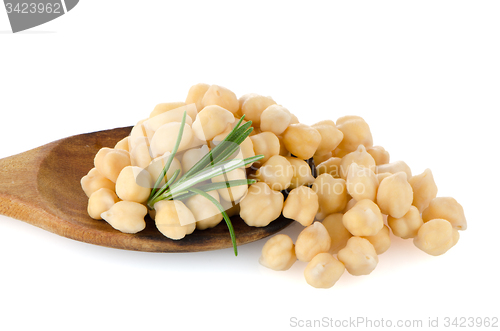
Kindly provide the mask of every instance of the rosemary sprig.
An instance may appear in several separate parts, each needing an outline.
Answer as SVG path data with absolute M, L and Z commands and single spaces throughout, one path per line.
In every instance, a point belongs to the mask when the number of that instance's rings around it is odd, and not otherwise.
M 230 133 L 218 144 L 190 169 L 179 178 L 180 169 L 178 170 L 167 180 L 166 175 L 180 144 L 186 119 L 187 113 L 184 112 L 176 143 L 163 168 L 151 191 L 147 204 L 150 209 L 154 209 L 154 205 L 158 202 L 164 200 L 182 200 L 198 194 L 203 196 L 213 203 L 220 211 L 229 229 L 235 255 L 237 255 L 237 248 L 234 230 L 230 219 L 221 204 L 206 192 L 214 190 L 243 185 L 249 185 L 255 183 L 255 180 L 243 179 L 245 180 L 232 180 L 207 184 L 199 184 L 205 181 L 221 175 L 259 160 L 263 158 L 263 154 L 243 159 L 234 159 L 235 152 L 238 150 L 239 146 L 252 132 L 251 121 L 241 125 L 244 115 Z M 164 179 L 166 183 L 163 186 L 159 187 Z

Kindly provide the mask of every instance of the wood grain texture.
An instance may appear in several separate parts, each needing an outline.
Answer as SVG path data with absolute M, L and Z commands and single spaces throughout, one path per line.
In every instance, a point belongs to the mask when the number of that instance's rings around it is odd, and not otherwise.
M 198 230 L 181 240 L 172 240 L 162 235 L 156 228 L 152 219 L 146 217 L 146 229 L 137 234 L 126 234 L 113 229 L 108 223 L 90 218 L 87 213 L 87 198 L 80 185 L 80 180 L 93 166 L 93 159 L 98 150 L 103 147 L 112 147 L 121 139 L 130 133 L 131 126 L 68 137 L 26 152 L 0 160 L 0 214 L 12 217 L 65 237 L 80 241 L 98 245 L 122 249 L 155 252 L 187 252 L 213 250 L 232 247 L 229 232 L 224 222 L 213 228 L 202 231 Z M 259 228 L 247 226 L 239 217 L 231 217 L 238 245 L 255 241 L 276 233 L 290 224 L 291 220 L 281 217 L 266 227 Z

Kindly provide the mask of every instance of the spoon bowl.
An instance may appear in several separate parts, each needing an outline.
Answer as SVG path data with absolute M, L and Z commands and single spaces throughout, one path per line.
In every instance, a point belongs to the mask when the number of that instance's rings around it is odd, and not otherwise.
M 92 219 L 87 212 L 87 197 L 81 188 L 80 180 L 93 166 L 93 159 L 98 150 L 103 147 L 113 147 L 117 142 L 130 134 L 131 126 L 73 136 L 56 141 L 23 153 L 0 160 L 0 214 L 18 219 L 67 238 L 102 246 L 129 250 L 155 252 L 190 252 L 214 250 L 232 247 L 231 239 L 225 221 L 208 230 L 196 230 L 191 234 L 180 240 L 173 240 L 164 236 L 157 230 L 153 220 L 146 216 L 146 229 L 136 234 L 126 234 L 114 229 L 105 221 Z M 250 227 L 238 216 L 232 216 L 231 220 L 235 231 L 237 245 L 253 242 L 278 232 L 293 222 L 281 216 L 265 227 Z

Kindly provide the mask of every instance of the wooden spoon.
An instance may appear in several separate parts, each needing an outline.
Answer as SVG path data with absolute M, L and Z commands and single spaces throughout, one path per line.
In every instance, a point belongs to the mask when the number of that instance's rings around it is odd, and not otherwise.
M 74 136 L 59 140 L 26 152 L 0 160 L 0 213 L 26 222 L 62 236 L 76 240 L 98 245 L 122 249 L 153 252 L 188 252 L 213 250 L 232 247 L 229 232 L 224 221 L 214 228 L 201 231 L 199 230 L 181 240 L 172 240 L 164 236 L 157 230 L 153 221 L 147 216 L 145 230 L 136 234 L 125 234 L 114 229 L 107 222 L 90 218 L 87 213 L 87 197 L 81 188 L 80 180 L 93 166 L 93 159 L 98 150 L 103 147 L 112 147 L 120 140 L 130 134 L 131 127 L 125 127 Z M 238 246 L 261 239 L 280 231 L 293 221 L 282 217 L 261 228 L 247 226 L 240 217 L 231 217 Z

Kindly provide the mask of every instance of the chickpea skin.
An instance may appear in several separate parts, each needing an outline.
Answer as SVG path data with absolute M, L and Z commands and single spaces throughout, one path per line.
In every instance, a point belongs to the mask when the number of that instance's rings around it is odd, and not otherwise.
M 328 232 L 322 223 L 318 222 L 315 222 L 311 225 L 310 225 L 301 231 L 296 241 L 295 248 L 295 252 L 298 260 L 305 262 L 312 261 L 313 257 L 320 253 L 324 252 L 328 252 L 330 248 L 331 240 L 330 236 Z
M 327 253 L 319 253 L 309 262 L 304 271 L 304 275 L 307 283 L 312 286 L 316 288 L 331 288 L 340 278 L 345 271 L 345 267 L 343 263 L 334 258 L 331 254 Z
M 353 275 L 357 276 L 370 274 L 376 267 L 378 263 L 378 258 L 374 246 L 367 239 L 355 236 L 353 236 L 348 241 L 345 247 L 338 252 L 337 257 L 345 266 L 348 272 Z
M 295 253 L 295 247 L 292 240 L 288 235 L 282 234 L 278 234 L 269 239 L 265 244 L 262 249 L 262 253 L 259 260 L 259 263 L 264 266 L 273 270 L 280 271 L 288 270 L 294 264 L 297 259 Z
M 454 198 L 448 197 L 437 197 L 432 200 L 427 208 L 423 211 L 422 216 L 423 221 L 426 222 L 436 218 L 441 218 L 446 220 L 450 222 L 454 229 L 461 230 L 467 230 L 467 224 L 463 208 Z
M 283 132 L 283 142 L 286 148 L 290 153 L 299 158 L 306 160 L 312 157 L 316 152 L 321 142 L 321 135 L 317 130 L 312 127 L 301 123 L 289 125 L 287 129 Z
M 265 227 L 271 222 L 279 217 L 283 208 L 284 198 L 282 193 L 271 189 L 265 182 L 258 182 L 249 186 L 247 195 L 240 201 L 240 216 L 248 226 Z
M 302 186 L 292 189 L 284 203 L 283 214 L 284 217 L 295 220 L 304 226 L 308 226 L 312 224 L 314 220 L 316 214 L 319 207 L 318 198 L 317 194 L 311 189 L 305 186 Z
M 458 242 L 459 238 L 459 231 L 452 227 L 451 223 L 443 219 L 433 219 L 423 224 L 420 228 L 417 235 L 414 239 L 414 243 L 416 247 L 429 254 L 435 256 L 443 254 L 446 252 Z

